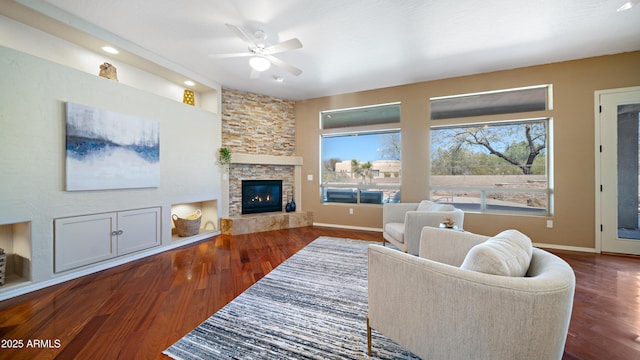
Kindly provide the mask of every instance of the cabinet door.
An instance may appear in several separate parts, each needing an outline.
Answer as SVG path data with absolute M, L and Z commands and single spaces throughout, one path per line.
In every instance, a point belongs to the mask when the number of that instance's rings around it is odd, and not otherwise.
M 117 249 L 118 256 L 149 248 L 160 244 L 160 220 L 160 208 L 149 208 L 143 209 L 118 212 L 118 226 Z
M 71 269 L 103 260 L 112 258 L 116 256 L 115 236 L 111 233 L 117 229 L 116 224 L 117 218 L 115 213 L 100 214 L 58 219 L 54 219 L 54 234 L 55 252 L 54 271 L 59 272 Z

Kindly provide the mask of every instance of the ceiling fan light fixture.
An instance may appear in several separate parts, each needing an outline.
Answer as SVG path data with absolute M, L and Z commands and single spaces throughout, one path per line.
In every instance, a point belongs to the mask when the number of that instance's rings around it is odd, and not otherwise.
M 257 56 L 255 57 L 250 58 L 249 62 L 251 67 L 255 70 L 260 72 L 265 71 L 270 68 L 271 64 L 271 63 L 267 58 Z
M 625 11 L 630 9 L 639 3 L 640 1 L 636 0 L 631 0 L 624 3 L 624 4 L 617 9 L 617 12 Z

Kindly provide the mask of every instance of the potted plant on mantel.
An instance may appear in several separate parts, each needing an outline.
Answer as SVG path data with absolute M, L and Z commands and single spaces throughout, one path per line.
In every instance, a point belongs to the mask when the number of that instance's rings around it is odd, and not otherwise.
M 227 148 L 222 146 L 219 150 L 218 159 L 218 163 L 224 168 L 227 173 L 229 172 L 229 166 L 231 162 L 231 151 Z

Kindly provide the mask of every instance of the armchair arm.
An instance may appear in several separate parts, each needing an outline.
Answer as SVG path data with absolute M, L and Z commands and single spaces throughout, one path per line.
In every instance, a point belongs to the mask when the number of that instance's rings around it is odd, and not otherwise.
M 415 211 L 419 204 L 417 203 L 384 203 L 383 206 L 383 225 L 392 222 L 396 222 L 400 223 L 405 221 L 405 213 L 408 211 Z
M 407 211 L 404 219 L 405 227 L 405 233 L 404 235 L 407 246 L 407 251 L 409 254 L 418 255 L 420 246 L 420 240 L 422 229 L 426 226 L 438 228 L 445 217 L 453 217 L 457 224 L 462 225 L 464 214 L 462 210 L 457 209 L 453 211 Z
M 421 232 L 419 252 L 419 256 L 424 258 L 458 267 L 461 265 L 468 252 L 472 247 L 489 239 L 488 236 L 453 230 L 430 227 L 424 227 Z

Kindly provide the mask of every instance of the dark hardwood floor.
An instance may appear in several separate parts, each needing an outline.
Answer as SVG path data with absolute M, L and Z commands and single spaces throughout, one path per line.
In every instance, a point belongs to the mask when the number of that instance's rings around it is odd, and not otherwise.
M 221 235 L 204 241 L 133 262 L 15 298 L 0 302 L 0 333 L 1 337 L 0 359 L 165 359 L 160 353 L 290 256 L 319 236 L 329 236 L 376 241 L 382 241 L 381 233 L 316 227 L 306 227 L 238 236 Z M 607 255 L 554 251 L 573 266 L 577 279 L 575 302 L 564 359 L 640 359 L 640 259 Z M 20 346 L 21 340 L 23 349 L 7 349 L 9 345 Z
M 576 288 L 573 311 L 563 359 L 567 360 L 578 359 L 640 359 L 640 257 L 630 257 L 607 254 L 593 254 L 578 252 L 551 251 L 569 263 L 576 275 Z

